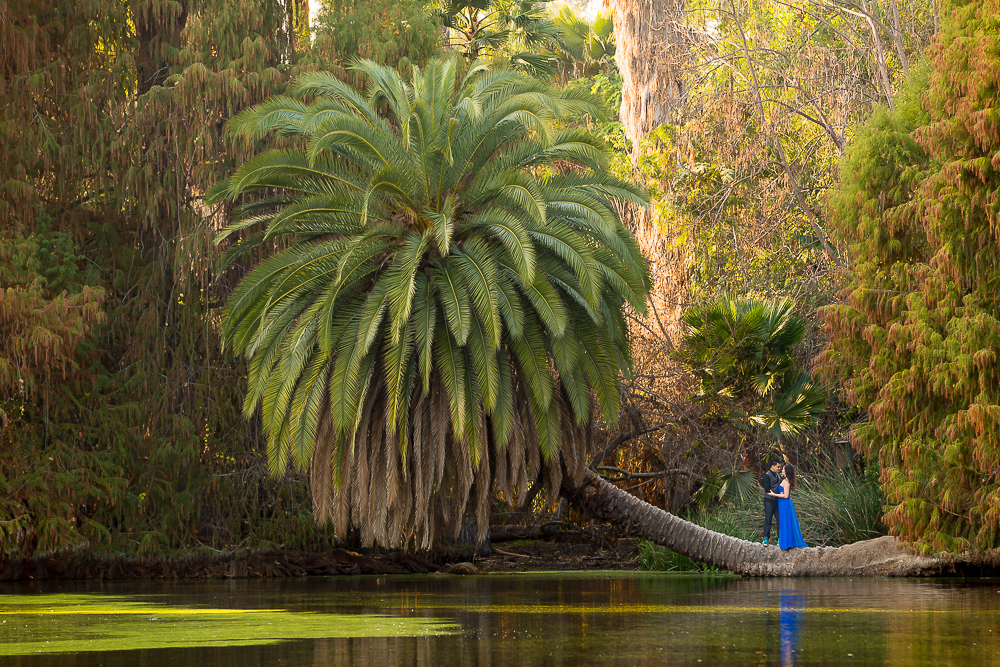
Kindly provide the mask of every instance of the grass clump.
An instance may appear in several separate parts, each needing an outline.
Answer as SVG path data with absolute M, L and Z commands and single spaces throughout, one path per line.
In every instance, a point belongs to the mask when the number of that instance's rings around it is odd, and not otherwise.
M 809 544 L 817 546 L 837 546 L 887 535 L 889 530 L 883 520 L 885 496 L 878 481 L 878 468 L 869 467 L 860 473 L 852 469 L 828 471 L 813 475 L 803 475 L 804 481 L 799 490 L 793 494 L 793 499 L 804 537 Z
M 704 564 L 647 540 L 639 539 L 637 546 L 637 553 L 635 559 L 641 570 L 652 571 L 701 572 L 718 572 L 718 568 Z

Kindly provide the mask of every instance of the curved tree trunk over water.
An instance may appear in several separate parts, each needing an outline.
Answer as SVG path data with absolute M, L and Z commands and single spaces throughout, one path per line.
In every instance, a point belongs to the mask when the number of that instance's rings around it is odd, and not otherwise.
M 655 507 L 604 480 L 588 469 L 580 487 L 570 488 L 570 477 L 564 478 L 563 492 L 572 505 L 594 519 L 607 522 L 634 536 L 641 537 L 698 561 L 740 574 L 752 576 L 926 576 L 998 569 L 996 555 L 924 557 L 910 553 L 892 537 L 883 537 L 838 547 L 818 547 L 782 551 L 773 545 L 769 547 L 707 530 Z

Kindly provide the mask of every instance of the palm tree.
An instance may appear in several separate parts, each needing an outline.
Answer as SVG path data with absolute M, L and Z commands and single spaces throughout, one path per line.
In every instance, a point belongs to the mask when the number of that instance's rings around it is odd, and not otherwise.
M 265 151 L 212 190 L 209 200 L 236 202 L 236 221 L 219 238 L 238 236 L 231 258 L 257 248 L 275 251 L 250 272 L 228 299 L 223 321 L 223 344 L 246 357 L 250 368 L 244 413 L 261 412 L 272 471 L 309 467 L 315 516 L 320 523 L 333 520 L 339 536 L 356 527 L 364 544 L 431 546 L 438 537 L 454 537 L 468 519 L 475 523 L 479 541 L 485 540 L 490 504 L 495 492 L 513 500 L 533 481 L 543 479 L 552 500 L 559 493 L 564 474 L 582 482 L 593 411 L 614 424 L 619 408 L 619 374 L 632 364 L 624 308 L 643 312 L 650 283 L 646 261 L 616 212 L 622 204 L 646 204 L 640 189 L 607 174 L 605 147 L 582 129 L 556 129 L 555 123 L 570 114 L 599 112 L 589 94 L 559 90 L 511 71 L 491 71 L 478 64 L 461 77 L 455 60 L 436 60 L 406 81 L 395 71 L 365 60 L 353 66 L 369 83 L 364 95 L 325 72 L 305 74 L 289 91 L 232 119 L 231 134 L 257 142 L 273 136 L 283 147 Z
M 553 21 L 560 34 L 555 55 L 564 79 L 592 76 L 602 69 L 608 73 L 615 51 L 613 24 L 610 15 L 598 14 L 591 23 L 574 13 L 571 7 L 563 6 Z
M 799 434 L 817 423 L 826 406 L 826 392 L 813 384 L 811 375 L 800 371 L 794 357 L 794 348 L 802 342 L 806 332 L 806 321 L 794 313 L 794 302 L 790 299 L 721 298 L 687 310 L 682 319 L 687 327 L 678 356 L 699 378 L 701 399 L 722 405 L 727 416 L 734 421 L 763 427 L 774 443 Z
M 470 62 L 487 56 L 497 63 L 504 62 L 514 68 L 536 75 L 549 74 L 555 66 L 555 59 L 548 49 L 559 42 L 560 32 L 546 10 L 549 0 L 437 0 L 431 3 L 441 18 L 444 26 L 449 30 L 448 46 L 458 49 Z

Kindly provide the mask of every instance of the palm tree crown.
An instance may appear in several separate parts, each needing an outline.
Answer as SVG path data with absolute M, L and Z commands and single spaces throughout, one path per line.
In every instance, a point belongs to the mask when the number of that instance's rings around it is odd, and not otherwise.
M 549 14 L 547 4 L 552 0 L 433 0 L 428 4 L 441 16 L 443 24 L 450 32 L 449 45 L 462 53 L 471 61 L 485 56 L 495 62 L 507 62 L 509 66 L 536 75 L 550 74 L 555 64 L 554 57 L 545 50 L 559 41 L 559 31 Z
M 210 200 L 238 201 L 237 220 L 219 239 L 239 233 L 233 256 L 262 245 L 278 251 L 254 268 L 228 299 L 223 326 L 223 341 L 250 361 L 245 413 L 261 409 L 272 471 L 281 472 L 290 463 L 310 470 L 316 520 L 334 520 L 339 536 L 354 525 L 365 543 L 431 545 L 438 535 L 456 535 L 468 516 L 484 538 L 490 500 L 496 491 L 511 499 L 532 480 L 543 478 L 552 494 L 558 490 L 563 468 L 581 476 L 593 397 L 609 423 L 618 415 L 619 372 L 630 367 L 629 339 L 623 312 L 627 306 L 643 312 L 649 284 L 647 264 L 616 212 L 623 203 L 645 204 L 642 191 L 607 174 L 603 145 L 580 129 L 556 129 L 555 123 L 569 113 L 596 112 L 590 97 L 559 90 L 516 73 L 474 66 L 462 77 L 454 60 L 438 60 L 405 81 L 397 72 L 364 60 L 354 66 L 369 82 L 365 95 L 324 72 L 303 75 L 290 91 L 232 119 L 230 132 L 257 141 L 276 133 L 289 148 L 268 150 L 247 163 L 210 193 Z

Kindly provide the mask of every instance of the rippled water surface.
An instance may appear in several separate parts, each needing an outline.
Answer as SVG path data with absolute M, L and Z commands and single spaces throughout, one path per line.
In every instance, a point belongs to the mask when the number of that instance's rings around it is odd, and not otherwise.
M 470 576 L 349 577 L 273 580 L 0 584 L 0 665 L 144 666 L 203 665 L 207 666 L 346 665 L 389 667 L 400 665 L 704 665 L 879 664 L 906 665 L 1000 665 L 1000 580 L 748 579 L 669 574 L 590 572 Z

